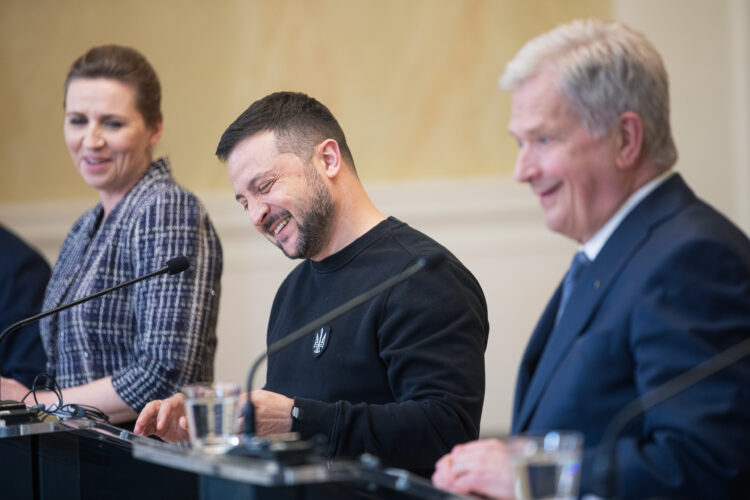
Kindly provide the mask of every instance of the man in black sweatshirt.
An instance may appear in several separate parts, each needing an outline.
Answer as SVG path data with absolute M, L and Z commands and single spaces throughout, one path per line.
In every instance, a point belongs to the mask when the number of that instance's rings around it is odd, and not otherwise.
M 218 145 L 217 156 L 226 163 L 237 201 L 247 210 L 255 227 L 290 258 L 305 259 L 288 276 L 277 293 L 270 316 L 267 341 L 271 343 L 413 264 L 417 259 L 438 252 L 446 257 L 438 267 L 419 273 L 338 318 L 269 358 L 266 389 L 252 391 L 258 435 L 295 431 L 305 439 L 319 434 L 327 437 L 329 457 L 375 454 L 386 464 L 428 474 L 436 460 L 456 444 L 477 438 L 484 394 L 484 355 L 489 331 L 485 298 L 476 278 L 443 246 L 397 219 L 384 216 L 372 203 L 359 179 L 343 131 L 329 110 L 316 100 L 301 93 L 278 92 L 256 101 L 227 128 Z M 157 434 L 168 439 L 187 437 L 176 416 L 183 415 L 181 395 L 148 405 L 136 424 L 136 432 Z

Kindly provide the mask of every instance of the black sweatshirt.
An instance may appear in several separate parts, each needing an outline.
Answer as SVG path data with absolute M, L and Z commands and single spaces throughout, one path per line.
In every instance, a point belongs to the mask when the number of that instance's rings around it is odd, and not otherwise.
M 394 218 L 389 218 L 337 253 L 319 262 L 305 260 L 290 273 L 277 292 L 270 317 L 267 340 L 269 344 L 410 266 L 418 258 L 438 251 L 447 257 L 434 269 L 426 269 L 327 324 L 323 331 L 316 331 L 269 358 L 266 389 L 294 398 L 297 415 L 291 428 L 306 439 L 322 433 L 329 441 L 329 456 L 355 456 L 365 452 L 378 456 L 385 464 L 429 475 L 437 459 L 457 444 L 477 438 L 484 395 L 484 354 L 489 330 L 485 297 L 476 279 L 450 252 L 430 238 Z

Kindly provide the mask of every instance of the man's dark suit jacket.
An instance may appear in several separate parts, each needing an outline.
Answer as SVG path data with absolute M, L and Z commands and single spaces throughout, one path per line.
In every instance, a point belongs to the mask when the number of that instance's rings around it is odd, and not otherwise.
M 543 314 L 529 342 L 520 367 L 513 417 L 513 433 L 545 429 L 570 429 L 582 431 L 586 438 L 580 492 L 592 492 L 594 455 L 607 425 L 622 406 L 750 335 L 750 240 L 723 216 L 695 197 L 679 175 L 673 175 L 627 214 L 578 283 L 556 329 L 551 331 L 560 295 L 559 287 Z M 697 498 L 750 498 L 750 357 L 653 408 L 627 428 L 616 444 L 618 494 L 624 499 L 657 496 Z
M 50 274 L 50 268 L 44 258 L 13 234 L 0 225 L 0 332 L 17 321 L 39 313 Z M 12 378 L 29 387 L 35 376 L 45 371 L 46 359 L 39 333 L 38 323 L 33 323 L 7 336 L 0 346 L 0 374 L 5 377 Z

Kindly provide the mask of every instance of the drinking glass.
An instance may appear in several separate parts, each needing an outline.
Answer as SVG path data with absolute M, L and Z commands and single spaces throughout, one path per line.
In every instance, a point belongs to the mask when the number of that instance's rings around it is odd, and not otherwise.
M 578 497 L 583 439 L 582 433 L 572 431 L 548 431 L 536 433 L 529 433 L 511 437 L 508 443 L 515 476 L 515 495 L 518 500 L 572 500 Z
M 240 406 L 240 385 L 232 383 L 217 382 L 184 386 L 181 391 L 185 396 L 185 408 L 191 445 L 194 449 L 213 454 L 223 453 L 232 447 L 238 444 L 239 440 L 237 429 Z

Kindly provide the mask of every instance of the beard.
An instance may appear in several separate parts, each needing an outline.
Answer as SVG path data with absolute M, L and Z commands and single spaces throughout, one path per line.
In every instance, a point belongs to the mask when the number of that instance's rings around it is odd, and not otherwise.
M 333 200 L 326 186 L 320 179 L 312 166 L 308 166 L 305 170 L 305 178 L 310 189 L 307 193 L 306 206 L 298 206 L 299 217 L 295 219 L 298 231 L 297 242 L 294 255 L 287 252 L 281 244 L 276 244 L 288 258 L 310 258 L 318 254 L 325 246 L 329 242 L 334 210 Z

